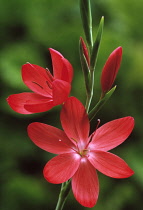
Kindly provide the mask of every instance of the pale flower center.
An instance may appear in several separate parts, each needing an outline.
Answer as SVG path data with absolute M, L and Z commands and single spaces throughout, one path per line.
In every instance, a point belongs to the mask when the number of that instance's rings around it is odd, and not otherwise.
M 87 156 L 89 151 L 88 149 L 84 149 L 80 151 L 79 152 L 80 156 L 83 157 Z

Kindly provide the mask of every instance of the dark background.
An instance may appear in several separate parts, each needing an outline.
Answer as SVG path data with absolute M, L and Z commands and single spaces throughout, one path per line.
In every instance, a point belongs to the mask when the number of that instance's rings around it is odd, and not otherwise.
M 60 106 L 54 108 L 48 112 L 26 116 L 17 113 L 10 109 L 5 99 L 11 94 L 29 91 L 27 87 L 23 84 L 21 77 L 21 66 L 28 62 L 52 69 L 48 48 L 51 47 L 62 53 L 72 64 L 74 68 L 74 74 L 73 85 L 71 95 L 75 96 L 85 103 L 85 91 L 80 63 L 78 46 L 80 36 L 84 36 L 80 18 L 79 3 L 77 0 L 61 0 L 57 1 L 53 0 L 35 0 L 31 1 L 27 0 L 0 0 L 0 75 L 1 97 L 1 104 L 0 109 L 1 113 L 0 128 L 1 137 L 0 150 L 0 174 L 1 185 L 0 194 L 0 210 L 54 210 L 60 189 L 60 185 L 54 185 L 45 181 L 42 172 L 43 168 L 47 161 L 54 156 L 46 152 L 35 146 L 28 137 L 26 129 L 28 124 L 31 122 L 37 121 L 45 123 L 61 128 L 59 117 Z M 143 103 L 143 29 L 142 25 L 143 15 L 143 0 L 126 0 L 122 1 L 118 0 L 91 0 L 92 6 L 94 38 L 96 34 L 98 24 L 102 15 L 105 16 L 105 23 L 103 36 L 98 59 L 95 80 L 94 96 L 92 106 L 97 102 L 100 96 L 100 76 L 102 68 L 109 55 L 116 47 L 123 46 L 123 58 L 121 67 L 116 80 L 117 89 L 111 98 L 99 113 L 97 117 L 92 123 L 91 128 L 95 130 L 97 118 L 101 118 L 101 124 L 114 119 L 130 115 L 134 117 L 136 123 L 134 131 L 125 143 L 112 151 L 123 158 L 135 172 L 133 176 L 127 179 L 113 179 L 105 176 L 99 173 L 100 189 L 99 199 L 96 206 L 92 209 L 105 210 L 134 210 L 142 208 L 143 181 L 143 157 L 142 153 L 143 149 L 143 119 L 142 115 Z M 65 205 L 65 209 L 86 209 L 76 202 L 71 192 Z

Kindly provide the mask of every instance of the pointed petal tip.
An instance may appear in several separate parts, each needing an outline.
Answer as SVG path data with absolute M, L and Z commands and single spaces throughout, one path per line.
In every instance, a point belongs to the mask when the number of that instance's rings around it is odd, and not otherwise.
M 122 46 L 120 46 L 115 49 L 122 50 L 123 49 Z
M 6 99 L 7 102 L 10 107 L 11 107 L 11 99 L 13 96 L 14 95 L 9 95 Z
M 11 108 L 12 110 L 20 114 L 32 114 L 32 112 L 27 111 L 24 107 L 24 103 L 25 97 L 21 97 L 26 93 L 19 93 L 17 94 L 13 94 L 9 96 L 8 97 L 6 100 L 8 104 Z
M 98 150 L 93 150 L 90 154 L 89 158 L 88 158 L 91 164 L 99 171 L 105 175 L 110 177 L 120 179 L 127 178 L 133 175 L 134 173 L 134 172 L 128 165 L 125 161 L 116 155 L 113 154 L 109 152 L 106 152 Z
M 134 175 L 135 173 L 131 168 L 130 172 L 130 176 Z
M 120 46 L 118 47 L 114 50 L 113 51 L 111 54 L 111 55 L 114 54 L 118 55 L 120 58 L 122 56 L 123 48 Z
M 56 51 L 52 48 L 48 48 L 49 51 Z
M 10 102 L 11 95 L 7 97 L 6 100 L 9 106 L 11 107 Z
M 52 49 L 54 48 L 49 48 L 47 49 L 51 52 L 50 53 L 56 50 Z
M 56 50 L 52 48 L 49 48 L 49 49 L 51 56 L 54 56 L 55 54 L 61 56 L 59 57 L 63 58 L 62 54 Z
M 49 49 L 51 56 L 53 68 L 53 74 L 55 79 L 60 79 L 68 82 L 71 83 L 73 76 L 73 69 L 71 63 L 59 52 L 51 48 L 49 48 Z
M 126 120 L 126 121 L 130 121 L 129 122 L 132 127 L 132 130 L 135 124 L 135 121 L 133 117 L 129 116 L 126 117 L 122 118 Z
M 32 66 L 34 65 L 29 62 L 26 62 L 26 63 L 22 65 L 22 69 L 23 69 L 28 66 Z
M 9 95 L 6 99 L 7 103 L 9 101 L 9 97 L 10 97 Z
M 99 183 L 97 173 L 95 168 L 86 160 L 82 159 L 82 160 L 78 169 L 72 179 L 72 188 L 75 199 L 83 206 L 91 208 L 96 205 L 98 199 L 99 191 Z M 84 177 L 83 175 L 84 173 Z
M 118 179 L 128 178 L 134 175 L 135 172 L 128 166 L 128 168 L 125 174 L 120 177 L 112 177 L 115 178 L 120 178 Z
M 121 60 L 123 49 L 120 45 L 119 47 L 118 47 L 114 50 L 113 51 L 111 54 L 111 55 L 115 54 L 115 55 L 120 57 Z M 120 62 L 121 62 L 121 61 L 120 60 Z

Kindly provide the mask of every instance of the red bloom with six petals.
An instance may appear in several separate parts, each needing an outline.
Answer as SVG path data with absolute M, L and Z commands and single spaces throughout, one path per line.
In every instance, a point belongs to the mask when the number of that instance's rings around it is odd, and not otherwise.
M 97 174 L 96 169 L 108 176 L 115 178 L 125 178 L 130 176 L 134 173 L 125 162 L 125 161 L 113 154 L 106 151 L 113 149 L 122 143 L 123 143 L 130 134 L 134 126 L 134 119 L 131 117 L 126 117 L 114 120 L 103 125 L 97 129 L 89 137 L 89 128 L 90 130 L 89 120 L 84 107 L 79 100 L 74 97 L 70 97 L 63 106 L 61 113 L 61 121 L 64 131 L 46 124 L 36 122 L 32 123 L 28 126 L 28 134 L 32 141 L 38 146 L 44 150 L 52 153 L 59 154 L 59 155 L 51 159 L 46 165 L 43 172 L 46 180 L 52 183 L 58 184 L 66 181 L 72 178 L 72 187 L 73 193 L 78 202 L 82 205 L 88 207 L 93 207 L 96 203 L 98 198 L 99 190 L 99 186 Z
M 22 76 L 23 82 L 35 93 L 23 93 L 10 95 L 7 99 L 8 103 L 13 110 L 19 113 L 24 114 L 28 114 L 42 112 L 46 111 L 57 105 L 62 104 L 67 99 L 71 89 L 71 83 L 73 75 L 73 70 L 71 65 L 68 60 L 63 57 L 59 52 L 51 48 L 50 47 L 51 58 L 52 56 L 53 73 L 54 77 L 52 75 L 48 69 L 45 69 L 37 65 L 32 64 L 28 63 L 22 66 Z

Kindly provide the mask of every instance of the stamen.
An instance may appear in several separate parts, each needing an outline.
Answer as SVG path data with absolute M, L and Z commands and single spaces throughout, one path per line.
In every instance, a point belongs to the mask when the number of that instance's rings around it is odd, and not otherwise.
M 97 119 L 97 125 L 95 131 L 98 129 L 100 123 L 100 119 Z
M 54 79 L 49 69 L 47 68 L 46 67 L 46 72 L 51 81 L 55 80 Z
M 71 137 L 72 141 L 73 139 L 76 144 L 78 151 L 80 151 L 78 144 L 78 141 L 76 139 L 72 138 Z
M 44 89 L 41 85 L 33 81 L 31 82 L 37 85 L 42 89 Z
M 46 68 L 46 72 L 48 76 L 46 79 L 47 79 L 46 83 L 51 90 L 52 88 L 52 83 L 54 79 L 50 72 L 48 68 Z
M 78 153 L 82 156 L 80 157 L 83 157 L 88 156 L 86 157 L 90 156 L 88 154 L 89 150 L 87 149 L 84 149 Z
M 46 82 L 46 83 L 51 90 L 52 88 L 52 84 L 47 81 Z
M 70 139 L 74 140 L 77 144 L 77 140 L 73 138 Z
M 92 140 L 93 137 L 96 131 L 97 130 L 100 123 L 100 119 L 97 119 L 97 124 L 94 132 L 90 135 L 90 139 L 86 147 L 87 149 L 87 147 Z

